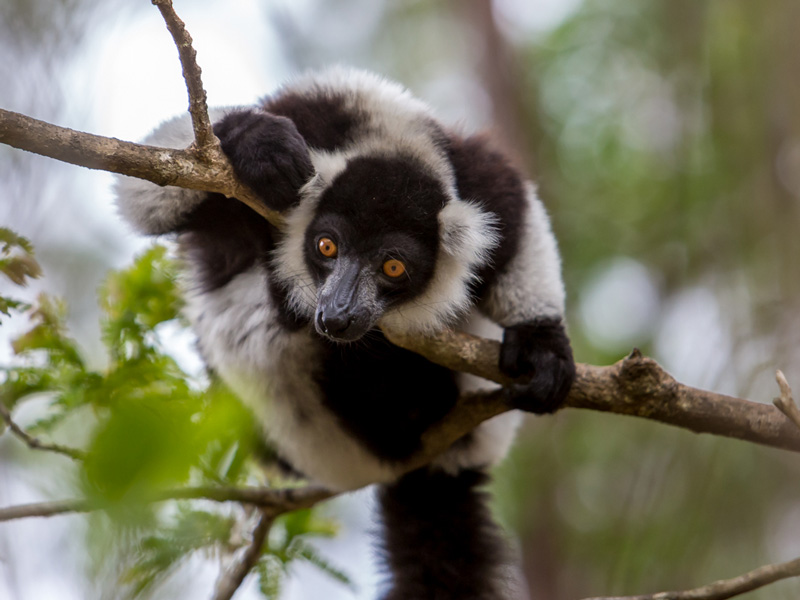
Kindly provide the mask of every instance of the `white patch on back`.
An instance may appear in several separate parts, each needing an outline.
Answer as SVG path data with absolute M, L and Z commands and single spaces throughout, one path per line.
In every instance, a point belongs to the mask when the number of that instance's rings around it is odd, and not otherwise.
M 114 187 L 118 209 L 122 217 L 133 226 L 139 233 L 153 235 L 166 233 L 173 230 L 191 210 L 207 196 L 206 192 L 170 186 L 162 187 L 142 179 L 117 174 Z M 190 115 L 185 113 L 163 123 L 141 141 L 145 144 L 173 149 L 185 149 L 195 140 Z M 217 107 L 208 112 L 213 123 L 237 107 Z
M 538 317 L 560 317 L 564 315 L 565 293 L 561 275 L 561 262 L 556 243 L 545 208 L 537 196 L 534 185 L 528 184 L 527 196 L 528 208 L 517 253 L 489 291 L 482 307 L 486 314 L 502 326 L 506 327 L 530 321 Z

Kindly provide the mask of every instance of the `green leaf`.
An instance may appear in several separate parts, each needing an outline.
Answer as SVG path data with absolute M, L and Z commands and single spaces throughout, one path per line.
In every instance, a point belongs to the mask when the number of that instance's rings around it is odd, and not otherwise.
M 111 501 L 136 500 L 147 496 L 164 487 L 175 485 L 186 481 L 200 451 L 192 419 L 195 409 L 191 402 L 176 400 L 164 395 L 153 393 L 137 398 L 130 395 L 120 399 L 111 406 L 109 416 L 98 428 L 90 445 L 84 464 L 86 479 L 89 485 L 89 493 Z
M 265 555 L 260 559 L 255 568 L 259 581 L 259 592 L 268 600 L 278 600 L 285 574 L 281 561 L 274 556 L 270 555 Z
M 231 537 L 231 532 L 235 522 L 234 518 L 216 513 L 191 509 L 184 503 L 180 503 L 173 523 L 163 527 L 159 534 L 147 536 L 140 540 L 135 551 L 134 564 L 121 576 L 121 583 L 131 584 L 133 596 L 138 596 L 165 577 L 194 552 L 206 548 L 217 546 L 227 546 Z
M 302 559 L 307 561 L 338 581 L 352 588 L 354 587 L 352 580 L 346 573 L 326 560 L 314 546 L 302 539 L 296 538 L 292 543 L 288 552 L 289 556 L 294 559 Z
M 122 361 L 144 357 L 154 351 L 156 340 L 153 330 L 158 324 L 177 318 L 182 304 L 176 285 L 177 266 L 167 255 L 167 249 L 163 246 L 155 245 L 137 258 L 131 267 L 111 274 L 100 292 L 100 303 L 104 313 L 103 338 L 114 361 Z
M 33 255 L 33 248 L 30 242 L 25 238 L 4 227 L 0 227 L 0 272 L 7 276 L 16 285 L 23 286 L 27 284 L 27 278 L 39 278 L 42 272 L 41 268 Z M 14 253 L 14 249 L 19 249 L 22 253 Z

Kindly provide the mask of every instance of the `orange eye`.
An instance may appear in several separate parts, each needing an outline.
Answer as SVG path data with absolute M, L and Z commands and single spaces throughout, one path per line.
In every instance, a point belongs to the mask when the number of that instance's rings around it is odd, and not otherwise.
M 330 238 L 324 237 L 318 241 L 318 249 L 320 253 L 324 256 L 328 258 L 336 258 L 338 251 L 338 249 L 335 243 Z
M 391 259 L 386 261 L 383 265 L 383 272 L 388 276 L 394 278 L 398 277 L 404 274 L 406 269 L 404 264 L 400 261 L 395 259 Z

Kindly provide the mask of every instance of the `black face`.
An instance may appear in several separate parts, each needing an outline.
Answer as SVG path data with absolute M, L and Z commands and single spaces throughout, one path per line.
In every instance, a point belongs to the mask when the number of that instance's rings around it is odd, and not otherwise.
M 306 232 L 305 258 L 319 288 L 315 325 L 319 333 L 337 341 L 354 341 L 371 329 L 386 309 L 401 303 L 411 301 L 425 290 L 432 276 L 437 258 L 439 234 L 438 214 L 446 201 L 441 185 L 406 159 L 357 158 L 351 161 L 321 197 L 315 218 Z

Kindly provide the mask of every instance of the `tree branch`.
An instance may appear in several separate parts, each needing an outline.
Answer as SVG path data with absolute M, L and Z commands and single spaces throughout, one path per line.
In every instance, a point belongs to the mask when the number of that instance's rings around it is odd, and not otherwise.
M 737 596 L 786 578 L 800 576 L 800 558 L 782 563 L 763 566 L 742 575 L 730 579 L 720 580 L 704 586 L 684 591 L 673 591 L 642 595 L 618 597 L 600 597 L 588 598 L 584 600 L 723 600 Z
M 299 488 L 276 489 L 249 487 L 244 488 L 199 486 L 166 490 L 142 502 L 160 502 L 170 500 L 205 499 L 217 502 L 235 502 L 254 505 L 269 511 L 276 515 L 310 507 L 335 495 L 331 492 L 317 486 L 310 486 Z M 82 499 L 65 500 L 18 505 L 0 509 L 0 522 L 33 517 L 48 517 L 71 513 L 91 512 L 108 507 L 104 503 Z
M 205 156 L 201 156 L 193 149 L 176 150 L 126 142 L 117 139 L 81 132 L 47 123 L 15 112 L 0 109 L 0 143 L 72 164 L 140 178 L 162 186 L 168 185 L 221 194 L 241 201 L 278 227 L 283 224 L 283 215 L 267 208 L 256 194 L 237 180 L 227 159 L 220 150 L 208 149 Z
M 201 79 L 201 70 L 196 59 L 196 52 L 192 45 L 193 41 L 185 27 L 185 23 L 175 13 L 171 0 L 152 0 L 153 4 L 157 6 L 177 47 L 189 98 L 189 111 L 191 116 L 195 138 L 194 146 L 204 159 L 214 159 L 219 152 L 219 141 L 214 134 L 208 113 L 207 98 Z
M 37 438 L 29 434 L 14 421 L 8 408 L 0 400 L 0 417 L 6 424 L 11 432 L 26 444 L 31 449 L 53 452 L 67 456 L 73 459 L 80 460 L 85 459 L 85 454 L 80 450 L 57 444 L 43 442 Z
M 613 365 L 602 367 L 584 364 L 577 364 L 577 377 L 566 401 L 566 406 L 640 417 L 688 429 L 696 433 L 710 433 L 792 451 L 800 451 L 800 431 L 773 406 L 698 389 L 679 383 L 653 360 L 634 350 L 629 356 Z M 498 370 L 500 343 L 457 332 L 445 332 L 434 337 L 421 338 L 385 331 L 388 338 L 395 344 L 418 353 L 432 361 L 452 369 L 469 373 L 503 384 L 511 382 Z M 456 430 L 458 421 L 469 422 L 477 417 L 476 412 L 492 416 L 509 409 L 500 393 L 467 400 L 462 413 L 461 402 L 447 419 Z
M 800 409 L 793 399 L 791 389 L 782 371 L 778 370 L 776 373 L 776 379 L 780 389 L 780 397 L 773 399 L 773 404 L 800 429 Z
M 212 600 L 229 600 L 241 585 L 245 578 L 259 560 L 262 548 L 276 516 L 274 512 L 262 508 L 260 518 L 252 533 L 250 543 L 242 554 L 230 567 L 222 573 L 217 583 L 214 595 Z

